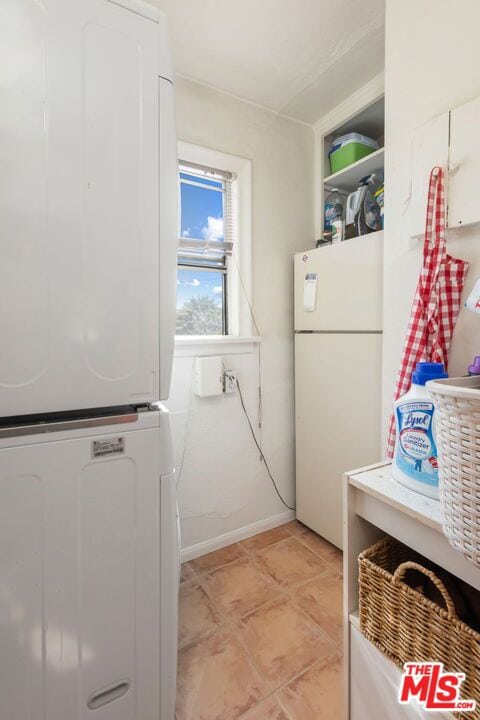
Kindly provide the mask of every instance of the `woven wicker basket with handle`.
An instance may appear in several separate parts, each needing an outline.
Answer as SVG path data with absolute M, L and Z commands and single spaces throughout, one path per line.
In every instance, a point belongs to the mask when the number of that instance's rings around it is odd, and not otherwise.
M 465 673 L 466 678 L 462 686 L 462 697 L 475 700 L 480 705 L 480 635 L 457 617 L 454 603 L 443 583 L 428 566 L 428 561 L 396 540 L 386 537 L 359 555 L 360 626 L 362 634 L 401 668 L 405 662 L 442 662 L 447 671 Z M 444 609 L 404 582 L 405 574 L 413 569 L 427 578 L 436 587 L 444 601 Z M 473 720 L 480 720 L 480 707 L 472 713 L 458 713 L 457 717 Z

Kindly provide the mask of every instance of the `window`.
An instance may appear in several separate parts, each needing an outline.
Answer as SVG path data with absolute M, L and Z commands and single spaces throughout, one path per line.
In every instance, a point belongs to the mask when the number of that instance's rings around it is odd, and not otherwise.
M 205 336 L 229 334 L 229 274 L 234 238 L 233 196 L 235 175 L 231 172 L 213 168 L 180 159 L 179 166 L 180 206 L 180 233 L 177 278 L 177 316 L 176 335 L 198 335 Z
M 177 351 L 182 347 L 214 344 L 232 348 L 232 341 L 238 349 L 243 341 L 251 343 L 253 324 L 251 306 L 251 176 L 252 168 L 250 160 L 186 142 L 178 141 L 180 206 L 177 287 Z

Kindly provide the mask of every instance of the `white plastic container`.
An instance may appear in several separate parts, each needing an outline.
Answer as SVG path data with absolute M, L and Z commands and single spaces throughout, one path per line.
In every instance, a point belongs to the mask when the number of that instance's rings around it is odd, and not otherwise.
M 363 144 L 368 146 L 376 150 L 380 147 L 378 142 L 366 136 L 355 132 L 351 132 L 344 135 L 334 139 L 332 146 L 332 150 L 335 150 L 349 143 L 355 142 Z
M 436 438 L 435 432 L 434 401 L 429 391 L 425 386 L 426 382 L 447 377 L 442 363 L 418 363 L 412 377 L 412 385 L 409 391 L 394 403 L 394 412 L 396 427 L 396 441 L 392 472 L 395 479 L 402 484 L 420 493 L 435 499 L 439 499 L 439 483 Z

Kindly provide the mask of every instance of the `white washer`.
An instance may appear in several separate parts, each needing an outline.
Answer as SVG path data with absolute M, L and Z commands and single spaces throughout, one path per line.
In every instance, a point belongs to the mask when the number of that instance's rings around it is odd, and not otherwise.
M 157 405 L 155 410 L 16 429 L 13 438 L 10 430 L 0 429 L 0 636 L 0 716 L 11 720 L 92 720 L 171 720 L 174 715 L 176 664 L 177 595 L 179 576 L 179 555 L 175 481 L 167 411 Z

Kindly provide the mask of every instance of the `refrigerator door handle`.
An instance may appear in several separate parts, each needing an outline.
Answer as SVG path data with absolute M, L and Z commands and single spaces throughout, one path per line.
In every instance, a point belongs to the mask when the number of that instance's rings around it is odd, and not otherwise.
M 159 379 L 159 400 L 166 400 L 169 394 L 173 356 L 176 319 L 176 274 L 178 239 L 178 169 L 176 135 L 174 85 L 167 79 L 159 77 L 159 196 L 160 200 L 159 233 L 159 318 L 160 322 Z

